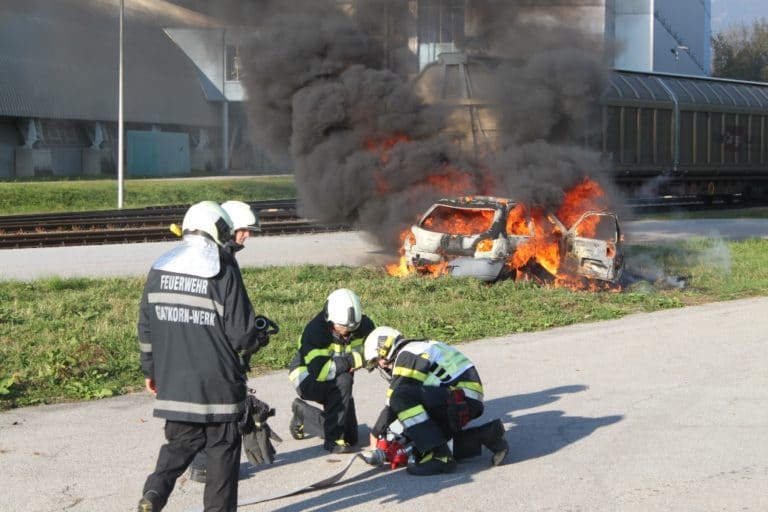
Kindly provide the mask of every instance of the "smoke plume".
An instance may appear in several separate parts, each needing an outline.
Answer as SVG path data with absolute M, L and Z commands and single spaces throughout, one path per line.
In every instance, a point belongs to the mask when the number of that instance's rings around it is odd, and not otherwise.
M 246 51 L 246 83 L 250 123 L 256 144 L 277 162 L 293 162 L 301 214 L 327 222 L 347 222 L 372 234 L 384 247 L 396 249 L 399 234 L 438 197 L 474 194 L 502 196 L 557 207 L 565 191 L 589 176 L 608 189 L 598 154 L 582 148 L 589 131 L 591 108 L 601 94 L 607 73 L 601 41 L 567 27 L 521 20 L 519 12 L 502 1 L 471 2 L 476 8 L 468 13 L 466 49 L 485 61 L 482 72 L 472 77 L 485 102 L 495 105 L 495 139 L 490 150 L 472 151 L 472 141 L 459 137 L 454 112 L 438 102 L 427 101 L 411 83 L 385 67 L 383 45 L 357 22 L 372 19 L 365 7 L 382 8 L 379 0 L 360 1 L 356 17 L 340 11 L 333 0 L 287 0 L 262 3 L 258 37 Z

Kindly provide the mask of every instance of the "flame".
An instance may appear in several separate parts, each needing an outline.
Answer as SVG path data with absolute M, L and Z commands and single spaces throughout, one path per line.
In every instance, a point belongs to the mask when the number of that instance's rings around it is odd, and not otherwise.
M 408 186 L 425 186 L 439 192 L 445 196 L 460 195 L 476 188 L 473 176 L 469 173 L 461 171 L 447 164 L 440 164 L 431 174 Z M 364 142 L 363 147 L 366 151 L 377 155 L 382 164 L 386 164 L 390 161 L 392 149 L 399 144 L 411 141 L 405 134 L 396 133 L 380 139 L 369 139 Z M 373 176 L 377 193 L 384 194 L 393 192 L 394 188 L 381 173 L 380 169 L 374 169 Z M 489 186 L 490 180 L 486 177 L 484 187 Z
M 439 210 L 440 214 L 434 215 L 425 220 L 423 226 L 433 231 L 445 233 L 453 235 L 470 235 L 479 234 L 489 230 L 492 224 L 494 217 L 494 211 L 487 209 L 462 209 L 454 210 L 450 208 L 443 208 Z M 452 213 L 450 217 L 445 214 Z
M 518 204 L 509 212 L 506 227 L 506 232 L 511 235 L 529 235 L 529 229 L 526 217 L 526 210 L 525 206 L 521 204 Z
M 428 185 L 431 188 L 436 190 L 447 196 L 465 194 L 466 192 L 474 189 L 474 181 L 472 176 L 468 173 L 460 171 L 448 165 L 444 165 L 440 172 L 428 176 L 416 184 Z
M 404 277 L 411 274 L 415 272 L 415 267 L 408 265 L 406 257 L 404 255 L 400 255 L 398 263 L 390 264 L 385 265 L 386 272 L 391 276 L 398 277 Z
M 566 193 L 564 200 L 562 204 L 556 213 L 557 217 L 564 223 L 566 227 L 571 227 L 586 211 L 602 211 L 606 209 L 605 198 L 605 194 L 598 183 L 586 177 L 584 180 Z M 591 233 L 584 232 L 583 236 L 594 236 L 594 225 L 591 225 L 592 231 Z
M 530 241 L 520 244 L 510 257 L 507 263 L 508 267 L 518 270 L 528 265 L 532 259 L 553 275 L 557 275 L 560 262 L 559 240 L 562 235 L 556 225 L 547 219 L 543 211 L 539 208 L 534 208 L 531 213 L 534 234 Z
M 370 152 L 378 154 L 381 161 L 386 164 L 390 158 L 390 151 L 393 147 L 402 142 L 409 142 L 408 137 L 402 134 L 397 133 L 380 140 L 369 139 L 364 144 L 364 149 Z

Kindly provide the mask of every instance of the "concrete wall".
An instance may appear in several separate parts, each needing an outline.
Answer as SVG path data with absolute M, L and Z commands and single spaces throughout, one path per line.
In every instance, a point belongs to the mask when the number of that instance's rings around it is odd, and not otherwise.
M 614 67 L 621 69 L 652 71 L 653 65 L 653 0 L 615 0 L 615 36 L 618 50 L 614 60 Z
M 711 27 L 711 0 L 615 0 L 615 37 L 620 49 L 613 62 L 616 68 L 644 71 L 665 72 L 695 75 L 709 75 L 711 68 L 711 51 L 710 47 Z
M 709 75 L 711 71 L 711 49 L 710 45 L 711 19 L 711 0 L 656 0 L 655 5 L 654 56 L 653 71 L 668 72 L 695 75 Z

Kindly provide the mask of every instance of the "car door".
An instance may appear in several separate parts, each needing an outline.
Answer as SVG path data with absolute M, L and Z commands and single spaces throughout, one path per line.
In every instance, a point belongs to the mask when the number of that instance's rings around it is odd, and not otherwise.
M 586 278 L 615 282 L 620 278 L 623 269 L 624 257 L 620 230 L 617 216 L 609 212 L 599 212 L 589 211 L 582 215 L 565 234 L 564 246 L 565 250 L 564 263 L 568 270 Z

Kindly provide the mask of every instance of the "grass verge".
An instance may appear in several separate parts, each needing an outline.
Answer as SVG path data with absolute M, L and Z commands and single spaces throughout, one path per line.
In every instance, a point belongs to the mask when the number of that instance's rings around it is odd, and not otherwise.
M 188 204 L 204 200 L 221 202 L 232 199 L 249 201 L 297 197 L 292 175 L 210 179 L 143 179 L 126 180 L 124 184 L 124 208 Z M 76 180 L 65 181 L 0 182 L 0 215 L 85 211 L 115 209 L 117 205 L 117 180 Z
M 645 275 L 655 275 L 654 282 L 642 279 L 621 292 L 581 292 L 507 281 L 491 285 L 472 279 L 410 277 L 405 279 L 391 278 L 378 268 L 306 266 L 243 269 L 244 279 L 255 308 L 280 324 L 281 332 L 254 359 L 255 373 L 284 368 L 294 353 L 296 341 L 306 322 L 319 310 L 327 294 L 336 287 L 347 286 L 360 293 L 366 312 L 380 325 L 393 325 L 407 334 L 456 342 L 617 318 L 628 314 L 768 294 L 768 240 L 733 242 L 701 241 L 656 247 L 630 246 L 628 260 L 643 263 Z M 144 278 L 121 279 L 48 279 L 29 282 L 0 282 L 0 409 L 46 403 L 93 399 L 140 390 L 144 381 L 139 369 L 136 330 L 137 310 Z M 688 286 L 682 289 L 667 285 L 666 275 L 685 276 Z

